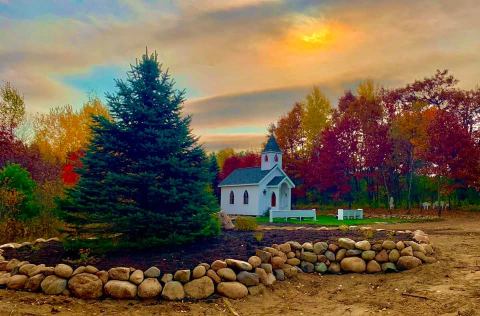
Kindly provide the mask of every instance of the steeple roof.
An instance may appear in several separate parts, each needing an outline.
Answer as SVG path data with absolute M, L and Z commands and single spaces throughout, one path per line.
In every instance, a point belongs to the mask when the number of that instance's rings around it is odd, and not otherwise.
M 263 151 L 264 152 L 277 152 L 281 153 L 282 152 L 274 136 L 272 135 L 271 135 L 268 140 Z

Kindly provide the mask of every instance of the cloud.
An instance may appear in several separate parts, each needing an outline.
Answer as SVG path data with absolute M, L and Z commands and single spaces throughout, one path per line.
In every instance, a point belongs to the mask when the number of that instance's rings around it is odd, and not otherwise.
M 219 145 L 215 138 L 231 143 L 222 132 L 227 128 L 237 128 L 231 135 L 243 135 L 238 129 L 261 129 L 287 111 L 294 102 L 302 99 L 313 84 L 318 85 L 334 100 L 347 88 L 364 79 L 371 78 L 386 86 L 396 86 L 430 75 L 438 68 L 447 68 L 460 79 L 463 88 L 477 85 L 480 61 L 475 53 L 480 50 L 480 20 L 477 13 L 480 5 L 476 0 L 442 1 L 352 1 L 340 0 L 335 1 L 291 0 L 177 1 L 159 2 L 122 0 L 88 4 L 81 2 L 56 6 L 54 2 L 42 1 L 42 5 L 31 10 L 23 9 L 24 3 L 15 1 L 2 4 L 0 15 L 0 32 L 0 48 L 0 80 L 9 80 L 24 93 L 31 111 L 47 111 L 49 107 L 66 103 L 79 104 L 87 97 L 88 87 L 95 86 L 96 78 L 103 78 L 99 90 L 106 90 L 109 71 L 97 72 L 106 67 L 128 70 L 128 65 L 143 53 L 145 45 L 158 51 L 161 60 L 179 80 L 179 87 L 194 91 L 188 94 L 197 98 L 186 102 L 185 111 L 193 115 L 193 128 L 202 138 Z M 246 145 L 239 136 L 231 136 L 241 147 Z M 313 44 L 305 39 L 318 39 Z
M 237 150 L 258 151 L 265 140 L 265 134 L 225 134 L 223 135 L 212 135 L 200 136 L 200 143 L 202 143 L 207 151 L 212 152 L 217 151 L 221 149 L 228 148 L 234 148 Z

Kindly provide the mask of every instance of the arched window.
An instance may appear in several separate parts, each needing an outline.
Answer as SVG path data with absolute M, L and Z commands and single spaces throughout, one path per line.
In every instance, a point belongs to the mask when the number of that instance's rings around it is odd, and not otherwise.
M 272 207 L 276 207 L 276 196 L 274 192 L 272 192 L 271 199 L 271 205 Z
M 264 157 L 265 162 L 268 162 L 268 155 L 265 155 L 265 159 Z
M 275 154 L 274 159 L 275 162 L 278 162 L 278 156 L 279 155 Z
M 230 204 L 234 204 L 234 193 L 232 190 L 230 193 Z
M 249 204 L 249 195 L 247 191 L 245 190 L 243 197 L 243 204 Z

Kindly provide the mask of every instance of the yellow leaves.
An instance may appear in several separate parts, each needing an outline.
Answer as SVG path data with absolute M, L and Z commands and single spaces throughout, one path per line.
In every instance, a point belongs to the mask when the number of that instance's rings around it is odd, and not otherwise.
M 38 148 L 43 158 L 52 162 L 65 162 L 68 154 L 85 148 L 90 141 L 91 131 L 90 127 L 93 123 L 92 115 L 102 115 L 110 119 L 109 110 L 97 99 L 92 99 L 85 104 L 78 112 L 74 111 L 71 105 L 62 106 L 51 109 L 50 113 L 37 116 L 34 123 L 35 136 L 34 143 Z
M 236 154 L 233 148 L 226 148 L 221 150 L 216 154 L 216 156 L 218 165 L 220 170 L 223 170 L 223 166 L 225 162 L 226 159 Z
M 328 126 L 332 110 L 332 107 L 327 97 L 322 93 L 318 87 L 314 87 L 309 95 L 307 95 L 302 118 L 302 127 L 305 132 L 307 152 L 313 148 L 314 142 L 319 136 L 321 132 Z

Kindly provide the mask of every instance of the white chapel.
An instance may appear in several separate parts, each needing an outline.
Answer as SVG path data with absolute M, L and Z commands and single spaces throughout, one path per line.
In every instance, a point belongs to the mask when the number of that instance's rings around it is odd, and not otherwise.
M 235 170 L 220 183 L 221 193 L 221 210 L 228 214 L 237 215 L 248 215 L 261 216 L 269 210 L 291 210 L 291 189 L 295 187 L 293 182 L 282 169 L 282 153 L 273 135 L 269 137 L 261 156 L 261 167 L 241 168 Z

